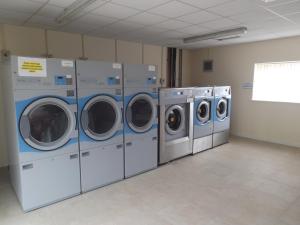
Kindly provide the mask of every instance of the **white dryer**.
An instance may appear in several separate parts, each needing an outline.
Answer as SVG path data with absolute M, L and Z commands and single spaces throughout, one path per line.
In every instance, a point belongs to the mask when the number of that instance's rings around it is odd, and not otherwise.
M 75 67 L 74 61 L 69 60 L 36 58 L 12 56 L 10 60 L 1 64 L 1 74 L 3 75 L 5 108 L 9 161 L 9 168 L 12 185 L 16 193 L 24 211 L 28 211 L 80 194 L 80 180 L 79 157 L 77 122 L 77 113 Z
M 77 60 L 76 63 L 77 76 L 79 123 L 80 156 L 81 162 L 81 184 L 82 192 L 86 192 L 94 189 L 124 179 L 124 160 L 123 137 L 123 117 L 122 112 L 123 108 L 122 73 L 122 65 L 118 63 L 95 61 L 89 61 Z

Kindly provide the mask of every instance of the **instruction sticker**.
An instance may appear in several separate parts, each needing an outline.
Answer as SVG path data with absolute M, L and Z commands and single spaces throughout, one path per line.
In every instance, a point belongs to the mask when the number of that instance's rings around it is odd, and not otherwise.
M 71 69 L 74 65 L 73 61 L 69 60 L 63 60 L 61 61 L 62 67 L 71 67 Z
M 47 66 L 46 59 L 37 58 L 23 57 L 18 57 L 18 72 L 19 76 L 28 77 L 47 77 Z
M 113 69 L 121 69 L 122 67 L 122 65 L 118 63 L 113 63 Z
M 148 68 L 149 71 L 155 71 L 156 69 L 154 65 L 149 65 Z

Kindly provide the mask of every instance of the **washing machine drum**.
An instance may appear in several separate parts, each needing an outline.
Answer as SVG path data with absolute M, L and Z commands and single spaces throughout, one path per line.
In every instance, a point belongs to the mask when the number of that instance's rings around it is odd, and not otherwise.
M 210 102 L 209 102 L 205 100 L 204 100 L 202 101 L 201 101 L 196 109 L 196 114 L 197 118 L 200 122 L 204 124 L 205 123 L 207 123 L 210 119 Z
M 60 99 L 50 97 L 40 99 L 28 105 L 22 114 L 19 125 L 21 135 L 26 143 L 32 147 L 38 150 L 45 151 L 54 150 L 59 148 L 66 144 L 70 139 L 71 135 L 75 129 L 76 125 L 76 118 L 73 112 L 68 104 Z
M 180 132 L 184 129 L 185 123 L 185 111 L 183 107 L 179 105 L 171 105 L 167 110 L 165 114 L 166 121 L 165 124 L 166 131 L 171 135 L 174 135 Z
M 151 96 L 150 95 L 141 93 L 133 97 L 128 104 L 126 110 L 126 117 L 127 123 L 129 126 L 134 132 L 141 133 L 148 131 L 153 125 L 155 120 L 156 112 L 156 107 Z
M 87 136 L 95 140 L 100 141 L 106 140 L 114 136 L 115 133 L 119 130 L 122 116 L 120 108 L 117 101 L 113 98 L 109 96 L 96 96 L 88 101 L 84 107 L 81 114 L 81 124 L 83 129 Z
M 216 109 L 217 118 L 220 120 L 224 120 L 226 118 L 227 114 L 227 104 L 228 104 L 226 99 L 224 98 L 222 98 L 218 101 Z

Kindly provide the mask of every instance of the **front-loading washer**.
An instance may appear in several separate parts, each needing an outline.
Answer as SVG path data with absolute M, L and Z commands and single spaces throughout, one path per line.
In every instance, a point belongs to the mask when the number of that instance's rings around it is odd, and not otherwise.
M 160 124 L 159 159 L 159 164 L 163 164 L 178 158 L 188 155 L 192 153 L 193 135 L 193 108 L 194 104 L 192 94 L 192 90 L 189 88 L 186 89 L 182 88 L 161 88 L 159 93 L 160 117 Z
M 214 106 L 214 98 L 213 87 L 192 87 L 194 102 L 194 108 L 193 119 L 194 123 L 193 140 L 193 154 L 212 148 L 213 144 L 212 145 L 213 135 L 213 114 L 212 110 Z
M 231 106 L 231 87 L 229 86 L 216 86 L 215 88 L 214 86 L 214 91 L 215 101 L 213 110 L 214 118 L 213 139 L 213 147 L 227 143 L 229 139 L 230 129 Z

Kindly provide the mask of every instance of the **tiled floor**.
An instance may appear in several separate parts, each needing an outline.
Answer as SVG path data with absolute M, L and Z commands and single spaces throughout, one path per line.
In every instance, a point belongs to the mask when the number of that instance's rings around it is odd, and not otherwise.
M 292 148 L 241 139 L 233 139 L 230 143 L 192 157 L 188 157 L 175 161 L 156 170 L 132 178 L 44 208 L 25 214 L 21 211 L 16 198 L 8 182 L 4 170 L 0 171 L 0 225 L 12 224 L 25 225 L 69 225 L 90 225 L 94 224 L 109 225 L 226 225 L 300 225 L 300 150 Z

